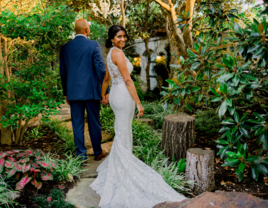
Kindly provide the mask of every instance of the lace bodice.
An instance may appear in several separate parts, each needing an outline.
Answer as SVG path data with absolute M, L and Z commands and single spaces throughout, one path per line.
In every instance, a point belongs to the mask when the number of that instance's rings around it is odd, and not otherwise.
M 113 63 L 111 58 L 111 54 L 113 50 L 114 49 L 122 51 L 116 47 L 112 47 L 109 52 L 107 58 L 107 63 L 109 72 L 112 79 L 112 85 L 117 85 L 124 82 L 123 78 L 119 70 L 118 66 L 117 66 Z M 131 74 L 133 70 L 133 66 L 127 57 L 125 56 L 126 61 L 127 63 L 127 67 L 130 74 Z

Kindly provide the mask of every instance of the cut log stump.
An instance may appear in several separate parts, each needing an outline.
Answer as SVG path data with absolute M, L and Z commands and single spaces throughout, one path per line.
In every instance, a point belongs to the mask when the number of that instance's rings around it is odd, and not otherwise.
M 178 161 L 182 158 L 186 158 L 186 153 L 188 149 L 194 147 L 195 123 L 195 118 L 186 114 L 182 113 L 179 114 L 171 114 L 164 117 L 163 122 L 163 126 L 162 130 L 163 130 L 161 147 L 163 151 L 164 149 L 165 151 L 165 155 L 169 156 L 172 160 L 174 154 L 175 159 Z
M 194 185 L 193 183 L 190 188 L 195 194 L 199 194 L 204 192 L 207 191 L 212 191 L 215 189 L 214 168 L 214 151 L 212 150 L 204 150 L 200 148 L 192 148 L 187 151 L 186 164 L 186 179 L 189 180 L 194 181 Z

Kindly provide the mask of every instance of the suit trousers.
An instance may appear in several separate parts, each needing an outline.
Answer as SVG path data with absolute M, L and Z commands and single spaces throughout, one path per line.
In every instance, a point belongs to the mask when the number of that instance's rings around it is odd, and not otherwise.
M 101 127 L 99 118 L 100 108 L 100 101 L 98 100 L 87 100 L 85 101 L 68 101 L 70 102 L 71 112 L 71 117 L 73 129 L 75 146 L 76 146 L 76 151 L 77 155 L 82 157 L 82 159 L 86 159 L 87 157 L 86 153 L 87 151 L 84 141 L 84 127 L 85 121 L 84 123 L 85 110 L 86 108 L 87 114 L 88 124 L 91 141 L 94 152 L 95 157 L 99 156 L 102 152 L 101 142 L 102 138 L 101 131 Z

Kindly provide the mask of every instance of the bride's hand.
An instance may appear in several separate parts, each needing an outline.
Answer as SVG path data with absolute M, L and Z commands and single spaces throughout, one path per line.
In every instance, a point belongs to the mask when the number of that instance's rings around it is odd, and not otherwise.
M 139 112 L 137 116 L 139 117 L 143 116 L 144 110 L 143 106 L 140 104 L 139 105 L 138 103 L 137 108 Z

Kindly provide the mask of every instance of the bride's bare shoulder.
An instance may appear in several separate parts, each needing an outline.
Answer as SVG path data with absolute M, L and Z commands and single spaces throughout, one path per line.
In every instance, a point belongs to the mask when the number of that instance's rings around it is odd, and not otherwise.
M 115 64 L 117 61 L 118 60 L 122 60 L 120 59 L 125 58 L 125 56 L 123 52 L 124 51 L 122 51 L 119 49 L 114 48 L 113 50 L 112 48 L 111 57 L 112 60 Z

